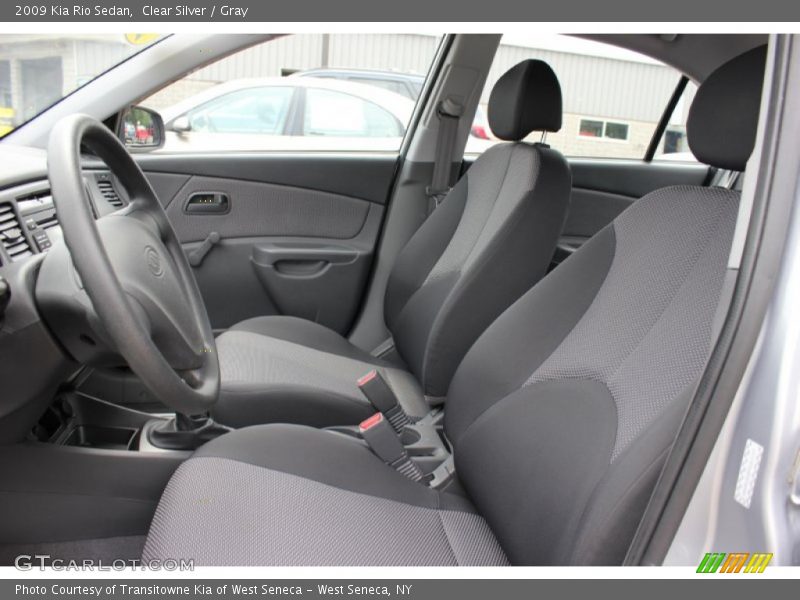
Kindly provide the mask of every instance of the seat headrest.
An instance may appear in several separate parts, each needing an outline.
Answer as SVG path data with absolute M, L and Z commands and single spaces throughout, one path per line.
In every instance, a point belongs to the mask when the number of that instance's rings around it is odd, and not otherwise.
M 687 122 L 687 134 L 690 150 L 699 161 L 715 167 L 737 171 L 743 171 L 754 147 L 758 121 L 767 51 L 767 46 L 759 46 L 727 62 L 713 72 L 700 86 L 692 103 Z
M 500 77 L 492 89 L 488 105 L 488 119 L 491 130 L 499 138 L 511 141 L 519 141 L 533 131 L 557 132 L 562 126 L 562 100 L 560 84 L 554 72 L 545 61 L 529 59 L 517 64 Z

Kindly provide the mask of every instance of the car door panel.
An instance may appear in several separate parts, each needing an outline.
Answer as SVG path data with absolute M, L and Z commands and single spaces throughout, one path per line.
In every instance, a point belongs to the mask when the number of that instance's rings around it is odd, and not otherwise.
M 390 187 L 397 165 L 397 154 L 357 153 L 283 153 L 279 154 L 263 153 L 227 153 L 205 154 L 139 154 L 135 159 L 148 175 L 161 174 L 214 177 L 291 186 L 311 190 L 317 190 L 365 200 L 379 204 L 386 204 Z
M 369 273 L 384 214 L 384 206 L 395 171 L 396 157 L 367 155 L 215 155 L 165 155 L 147 155 L 138 159 L 164 204 L 168 216 L 191 261 L 214 328 L 220 331 L 242 320 L 256 316 L 282 314 L 311 319 L 346 335 L 356 315 Z M 189 199 L 225 197 L 225 212 L 189 209 Z
M 166 206 L 166 211 L 181 242 L 186 243 L 204 240 L 213 231 L 218 232 L 222 238 L 264 236 L 300 236 L 339 239 L 348 239 L 357 235 L 364 225 L 371 206 L 369 201 L 321 191 L 288 186 L 212 177 L 191 177 Z M 188 212 L 187 203 L 193 196 L 220 193 L 227 195 L 230 202 L 226 212 L 221 214 Z

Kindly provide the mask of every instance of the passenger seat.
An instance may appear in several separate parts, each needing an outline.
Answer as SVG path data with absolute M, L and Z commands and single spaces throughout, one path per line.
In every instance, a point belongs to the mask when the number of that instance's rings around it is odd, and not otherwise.
M 521 141 L 534 131 L 557 132 L 562 126 L 562 102 L 560 86 L 554 71 L 542 60 L 525 60 L 500 77 L 490 95 L 488 117 L 494 135 L 511 143 L 497 144 L 480 156 L 400 252 L 390 276 L 385 297 L 385 318 L 399 355 L 407 366 L 407 371 L 371 355 L 331 330 L 313 322 L 286 316 L 259 317 L 237 324 L 217 339 L 223 385 L 214 416 L 218 421 L 235 427 L 272 422 L 300 423 L 319 427 L 355 424 L 375 411 L 357 389 L 356 379 L 378 366 L 410 417 L 421 417 L 446 394 L 451 378 L 468 349 L 493 320 L 545 275 L 565 220 L 572 185 L 569 167 L 562 154 L 544 144 Z

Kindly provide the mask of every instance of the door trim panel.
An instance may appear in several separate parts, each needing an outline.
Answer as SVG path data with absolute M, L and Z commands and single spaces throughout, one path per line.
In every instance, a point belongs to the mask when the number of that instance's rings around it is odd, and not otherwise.
M 574 188 L 582 188 L 626 196 L 637 199 L 654 190 L 674 185 L 702 185 L 706 182 L 709 172 L 709 167 L 699 163 L 662 162 L 656 161 L 648 163 L 640 160 L 602 159 L 582 158 L 567 158 L 571 168 Z
M 365 200 L 328 192 L 268 183 L 202 176 L 190 177 L 166 206 L 165 210 L 181 242 L 185 243 L 203 240 L 212 232 L 217 232 L 223 239 L 241 237 L 297 236 L 333 239 L 349 239 L 358 235 L 366 222 L 371 207 L 381 208 Z M 186 202 L 197 193 L 213 193 L 226 196 L 228 200 L 227 213 L 185 212 Z
M 194 271 L 214 328 L 219 331 L 250 317 L 282 314 L 307 318 L 346 335 L 353 322 L 361 304 L 384 218 L 386 200 L 392 185 L 398 160 L 396 155 L 347 153 L 285 154 L 262 153 L 220 154 L 138 155 L 136 159 L 161 199 L 168 216 L 187 253 L 200 252 Z M 183 210 L 188 199 L 196 193 L 224 195 L 227 199 L 226 213 Z
M 399 160 L 397 153 L 221 153 L 139 154 L 134 159 L 147 174 L 153 173 L 212 177 L 296 187 L 347 196 L 379 204 L 386 204 Z

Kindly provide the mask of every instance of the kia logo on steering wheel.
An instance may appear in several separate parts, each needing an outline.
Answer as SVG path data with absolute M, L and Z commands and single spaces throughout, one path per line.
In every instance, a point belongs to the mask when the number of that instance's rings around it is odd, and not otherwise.
M 146 246 L 145 251 L 145 257 L 148 268 L 153 275 L 157 277 L 162 276 L 164 271 L 159 253 L 151 246 Z

